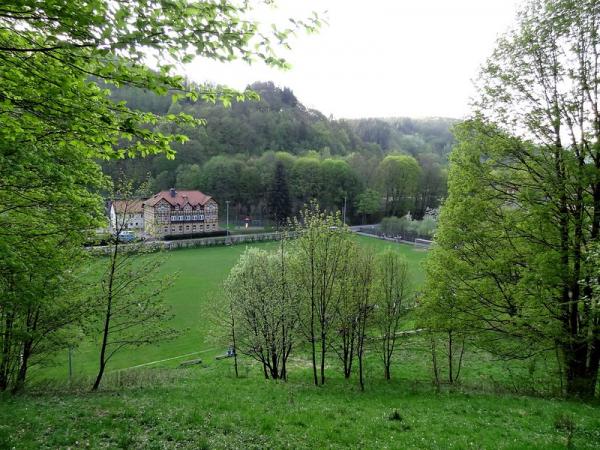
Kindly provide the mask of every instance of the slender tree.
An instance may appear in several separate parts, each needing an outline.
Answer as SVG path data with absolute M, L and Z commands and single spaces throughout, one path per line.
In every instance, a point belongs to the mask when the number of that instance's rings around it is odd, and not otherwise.
M 375 270 L 375 264 L 373 254 L 369 251 L 363 249 L 354 262 L 353 267 L 353 273 L 355 278 L 354 291 L 353 293 L 358 307 L 356 323 L 356 351 L 358 359 L 359 369 L 359 383 L 361 388 L 364 392 L 364 359 L 366 348 L 367 331 L 371 324 L 372 320 L 372 315 L 375 307 L 373 298 Z
M 317 202 L 312 202 L 301 214 L 300 218 L 294 221 L 294 228 L 299 237 L 295 242 L 295 253 L 298 257 L 296 278 L 302 299 L 302 307 L 299 318 L 304 332 L 310 344 L 313 370 L 314 385 L 325 384 L 325 361 L 332 329 L 336 321 L 337 305 L 342 276 L 348 268 L 348 258 L 352 245 L 348 228 L 343 225 L 340 215 L 328 215 L 320 211 Z M 317 374 L 320 367 L 320 375 Z
M 364 388 L 363 369 L 366 335 L 370 323 L 371 315 L 373 309 L 372 296 L 374 269 L 374 261 L 372 252 L 355 244 L 351 248 L 347 256 L 346 270 L 339 275 L 340 283 L 338 292 L 339 298 L 335 303 L 336 311 L 335 335 L 331 339 L 330 345 L 342 362 L 345 379 L 351 378 L 353 363 L 358 359 L 359 367 L 359 381 L 362 389 Z
M 163 255 L 156 253 L 143 244 L 126 244 L 121 241 L 121 234 L 126 228 L 129 201 L 123 200 L 123 212 L 117 219 L 113 235 L 108 246 L 109 252 L 99 286 L 99 292 L 96 297 L 97 301 L 98 319 L 93 321 L 89 331 L 100 334 L 99 361 L 99 368 L 92 390 L 98 390 L 109 361 L 117 352 L 126 347 L 136 347 L 174 338 L 178 331 L 169 327 L 168 322 L 172 315 L 169 309 L 163 302 L 163 294 L 172 284 L 173 276 L 160 273 L 164 263 Z
M 391 367 L 394 354 L 397 349 L 402 318 L 404 318 L 409 308 L 409 292 L 408 269 L 407 264 L 398 253 L 390 249 L 377 256 L 377 270 L 375 279 L 377 288 L 376 294 L 377 298 L 375 318 L 378 335 L 380 353 L 384 367 L 384 376 L 386 380 L 391 379 Z

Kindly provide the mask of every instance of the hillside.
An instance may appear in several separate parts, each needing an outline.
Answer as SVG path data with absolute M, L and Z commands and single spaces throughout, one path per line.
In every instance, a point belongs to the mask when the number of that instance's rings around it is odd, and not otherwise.
M 173 326 L 186 331 L 177 339 L 160 345 L 126 349 L 112 360 L 100 393 L 88 392 L 97 366 L 97 342 L 82 342 L 73 353 L 73 379 L 69 383 L 66 354 L 61 353 L 55 367 L 32 369 L 30 384 L 25 395 L 0 397 L 0 448 L 154 448 L 225 449 L 248 448 L 390 448 L 406 449 L 487 448 L 565 448 L 570 437 L 574 448 L 594 449 L 600 435 L 600 410 L 594 405 L 548 398 L 558 389 L 552 377 L 556 368 L 543 356 L 531 361 L 500 361 L 472 347 L 466 352 L 460 382 L 452 386 L 442 383 L 438 390 L 432 382 L 431 358 L 428 338 L 415 335 L 402 340 L 392 368 L 392 380 L 384 381 L 379 356 L 374 352 L 366 361 L 366 391 L 360 392 L 356 373 L 344 380 L 338 358 L 328 360 L 328 383 L 319 387 L 312 386 L 308 348 L 298 348 L 290 362 L 290 374 L 288 382 L 265 380 L 259 365 L 246 357 L 240 358 L 240 377 L 235 379 L 231 359 L 215 360 L 227 349 L 212 312 L 214 305 L 223 301 L 222 281 L 244 250 L 241 245 L 171 251 L 163 272 L 178 272 L 177 281 L 164 300 L 174 309 Z M 422 263 L 429 254 L 405 245 L 391 247 L 407 259 L 412 287 L 419 290 L 423 280 Z M 358 243 L 379 252 L 391 245 L 384 241 L 360 236 Z M 178 367 L 181 362 L 201 357 L 203 363 L 187 368 Z M 274 249 L 277 243 L 262 243 L 259 248 Z
M 565 449 L 570 441 L 576 449 L 595 449 L 600 436 L 600 414 L 597 407 L 580 403 L 517 396 L 454 391 L 435 393 L 432 387 L 403 379 L 373 382 L 365 393 L 360 393 L 356 387 L 339 378 L 331 379 L 327 387 L 315 388 L 300 377 L 284 383 L 261 380 L 257 370 L 235 380 L 227 367 L 210 365 L 188 369 L 150 370 L 120 381 L 113 389 L 95 394 L 80 392 L 34 395 L 6 398 L 0 411 L 0 447 L 26 449 L 49 448 L 114 448 L 151 449 L 172 448 L 197 449 L 332 448 L 442 449 L 455 448 L 520 449 L 532 448 Z M 573 424 L 573 437 L 568 441 L 569 424 Z
M 152 192 L 174 187 L 203 190 L 221 201 L 229 200 L 235 207 L 237 215 L 250 215 L 261 218 L 269 216 L 268 197 L 277 160 L 286 167 L 293 213 L 310 198 L 316 198 L 326 209 L 341 209 L 346 197 L 348 217 L 355 222 L 360 219 L 359 196 L 369 190 L 378 192 L 380 197 L 385 196 L 385 182 L 377 171 L 381 163 L 389 155 L 406 155 L 414 158 L 421 170 L 420 185 L 408 188 L 410 199 L 402 209 L 404 213 L 410 211 L 421 217 L 427 208 L 436 208 L 445 194 L 447 156 L 454 142 L 450 129 L 457 120 L 440 118 L 424 119 L 397 118 L 391 119 L 337 120 L 326 117 L 318 111 L 306 108 L 290 89 L 277 87 L 271 82 L 257 82 L 248 87 L 259 94 L 261 100 L 233 103 L 230 108 L 204 101 L 192 102 L 184 99 L 173 105 L 169 97 L 162 97 L 133 87 L 111 88 L 114 100 L 123 101 L 132 108 L 163 115 L 183 112 L 206 121 L 205 126 L 194 128 L 170 128 L 166 131 L 185 134 L 189 139 L 185 144 L 176 144 L 177 155 L 172 161 L 163 156 L 102 161 L 103 170 L 114 179 L 124 174 L 137 185 L 149 178 Z M 390 214 L 389 205 L 375 205 L 371 215 Z

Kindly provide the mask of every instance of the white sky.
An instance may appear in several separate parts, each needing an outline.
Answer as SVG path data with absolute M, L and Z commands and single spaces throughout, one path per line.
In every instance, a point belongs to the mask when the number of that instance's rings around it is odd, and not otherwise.
M 254 81 L 274 81 L 277 85 L 290 87 L 302 104 L 338 118 L 407 116 L 414 117 L 439 116 L 461 118 L 469 113 L 469 98 L 473 94 L 472 81 L 477 75 L 479 67 L 490 54 L 496 40 L 514 21 L 520 0 L 278 0 L 278 10 L 261 14 L 261 22 L 272 23 L 282 17 L 308 17 L 311 11 L 317 11 L 327 18 L 328 24 L 316 35 L 300 35 L 292 41 L 292 51 L 283 53 L 293 67 L 287 72 L 257 64 L 249 66 L 241 62 L 222 64 L 213 61 L 197 60 L 185 68 L 191 80 L 217 82 L 241 89 Z

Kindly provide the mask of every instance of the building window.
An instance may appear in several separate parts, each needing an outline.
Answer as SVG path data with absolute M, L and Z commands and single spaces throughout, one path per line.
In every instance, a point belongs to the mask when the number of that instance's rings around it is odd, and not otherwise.
M 173 225 L 171 228 L 172 233 L 173 232 L 175 232 L 175 228 Z
M 193 231 L 197 230 L 196 229 L 196 225 L 193 225 L 192 228 Z
M 183 226 L 181 225 L 179 225 L 179 231 L 181 232 L 183 230 Z
M 168 231 L 168 227 L 164 227 L 164 232 L 167 233 Z
M 190 226 L 188 225 L 186 225 L 186 231 L 189 231 L 190 230 Z

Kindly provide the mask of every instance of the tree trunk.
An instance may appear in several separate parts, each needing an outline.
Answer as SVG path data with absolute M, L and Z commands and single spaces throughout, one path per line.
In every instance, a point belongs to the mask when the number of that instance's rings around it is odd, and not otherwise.
M 311 339 L 312 359 L 313 375 L 313 379 L 315 386 L 318 386 L 317 366 L 316 359 L 316 349 L 315 322 L 315 285 L 315 274 L 314 261 L 315 260 L 311 259 L 311 312 L 310 335 Z M 314 259 L 314 254 L 310 256 Z
M 315 339 L 316 341 L 314 330 L 314 315 L 313 313 L 313 317 L 311 320 L 311 340 L 312 356 L 313 378 L 315 386 L 318 386 L 317 364 L 316 361 L 316 344 Z
M 96 379 L 92 388 L 92 391 L 97 391 L 99 387 L 100 383 L 102 379 L 106 363 L 101 360 L 99 371 L 97 375 Z
M 325 382 L 325 365 L 326 343 L 326 336 L 324 332 L 322 330 L 321 335 L 321 358 L 320 367 L 321 384 L 322 386 Z M 323 327 L 324 324 L 320 325 Z
M 361 349 L 359 352 L 358 358 L 359 368 L 359 382 L 361 390 L 363 392 L 365 388 L 364 384 L 363 363 L 363 353 Z
M 391 380 L 390 360 L 386 358 L 386 359 L 384 362 L 384 376 L 385 380 Z
M 585 399 L 589 399 L 594 397 L 598 376 L 598 368 L 600 360 L 600 351 L 596 342 L 591 344 L 591 348 L 588 356 L 588 345 L 581 345 L 575 348 L 571 345 L 567 345 L 564 351 L 566 364 L 566 392 L 569 397 L 575 397 Z
M 103 334 L 100 354 L 99 369 L 96 379 L 92 388 L 92 391 L 97 391 L 103 376 L 106 364 L 106 352 L 108 341 L 112 311 L 112 291 L 119 248 L 118 233 L 115 242 L 115 246 L 113 251 L 108 283 L 106 312 L 103 330 Z
M 19 369 L 12 392 L 15 393 L 20 392 L 24 388 L 28 366 L 28 362 L 31 355 L 32 344 L 33 344 L 31 340 L 27 340 L 23 346 L 23 351 L 21 363 Z
M 0 357 L 0 392 L 5 391 L 8 387 L 10 375 L 11 359 L 12 332 L 14 317 L 14 312 L 8 311 L 4 319 L 4 326 L 3 341 L 2 354 Z
M 453 384 L 454 379 L 453 378 L 453 359 L 452 355 L 453 351 L 452 344 L 453 344 L 452 339 L 452 333 L 450 330 L 448 333 L 448 380 L 450 384 Z
M 434 381 L 436 386 L 436 388 L 439 392 L 440 387 L 439 372 L 439 371 L 437 363 L 437 354 L 436 349 L 435 338 L 432 334 L 431 339 L 431 343 L 432 365 L 434 377 Z
M 234 340 L 233 354 L 234 358 L 234 369 L 236 378 L 240 377 L 239 376 L 238 364 L 237 353 L 237 348 Z

